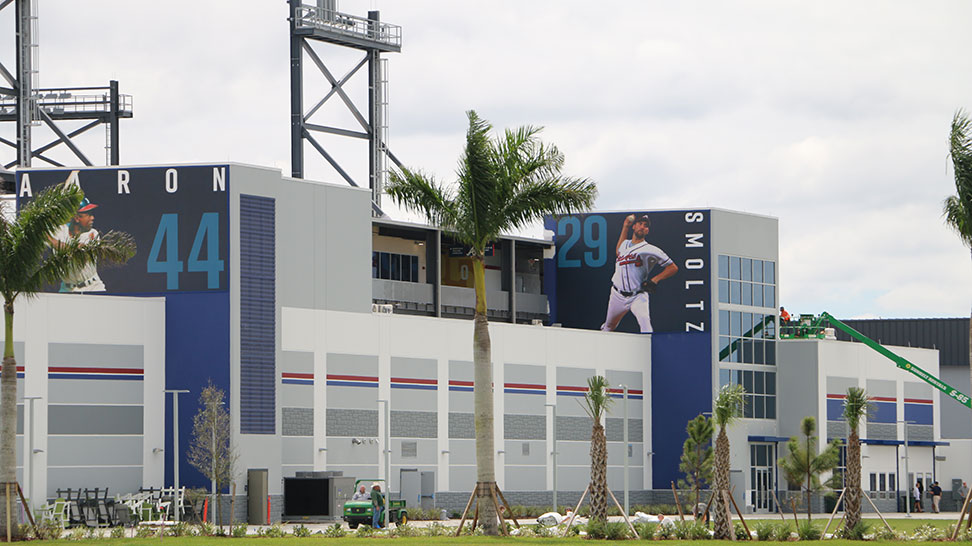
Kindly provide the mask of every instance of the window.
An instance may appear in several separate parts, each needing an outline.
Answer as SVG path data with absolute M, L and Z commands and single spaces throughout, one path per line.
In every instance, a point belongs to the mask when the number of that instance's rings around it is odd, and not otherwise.
M 743 418 L 770 419 L 776 419 L 775 372 L 769 372 L 746 370 L 734 370 L 722 369 L 720 373 L 720 385 L 735 384 L 742 385 L 745 390 L 743 413 Z
M 372 278 L 411 282 L 419 282 L 419 265 L 418 256 L 374 251 L 372 255 Z
M 718 259 L 719 291 L 719 303 L 729 303 L 757 307 L 776 307 L 775 294 L 776 275 L 774 262 L 756 259 L 720 255 Z
M 723 362 L 775 365 L 776 315 L 770 314 L 754 313 L 720 310 L 719 315 L 720 352 L 719 359 Z

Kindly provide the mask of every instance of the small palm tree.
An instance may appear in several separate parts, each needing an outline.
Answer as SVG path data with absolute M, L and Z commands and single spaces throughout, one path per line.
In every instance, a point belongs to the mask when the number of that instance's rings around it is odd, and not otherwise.
M 967 113 L 960 109 L 955 114 L 952 121 L 949 139 L 949 154 L 952 160 L 956 190 L 956 194 L 945 199 L 943 209 L 946 225 L 954 230 L 966 246 L 972 248 L 972 122 Z M 969 340 L 970 360 L 972 362 L 972 320 L 970 320 Z M 972 367 L 969 374 L 972 375 Z
M 859 429 L 862 419 L 868 415 L 871 407 L 870 398 L 862 388 L 852 387 L 848 389 L 844 405 L 843 416 L 849 429 L 847 450 L 846 477 L 844 488 L 845 493 L 846 529 L 852 529 L 861 521 L 861 500 L 862 496 L 861 481 L 861 457 Z
M 4 302 L 5 335 L 3 365 L 0 375 L 0 421 L 0 482 L 16 482 L 17 365 L 14 354 L 13 337 L 14 304 L 18 297 L 32 298 L 46 286 L 59 281 L 91 263 L 124 262 L 134 255 L 135 247 L 130 235 L 117 232 L 106 232 L 101 238 L 81 243 L 76 240 L 53 247 L 48 246 L 49 237 L 75 215 L 83 198 L 83 193 L 77 185 L 58 184 L 42 192 L 22 209 L 12 221 L 0 214 L 0 289 Z M 0 489 L 0 535 L 5 535 L 6 518 L 4 511 L 8 504 L 2 500 L 4 492 Z M 11 530 L 13 536 L 19 536 L 18 526 Z
M 590 517 L 592 521 L 606 521 L 607 513 L 607 444 L 605 430 L 602 419 L 614 401 L 608 392 L 609 385 L 605 377 L 599 375 L 588 378 L 588 389 L 584 397 L 582 407 L 593 421 L 590 452 L 591 462 L 590 500 L 591 504 Z
M 386 192 L 394 201 L 408 209 L 420 212 L 431 223 L 453 234 L 456 239 L 470 247 L 476 302 L 473 330 L 474 396 L 476 439 L 477 480 L 486 487 L 477 487 L 482 521 L 487 534 L 498 534 L 498 520 L 489 498 L 489 488 L 495 484 L 495 453 L 493 445 L 493 403 L 491 345 L 488 328 L 484 257 L 486 246 L 497 239 L 502 232 L 515 230 L 541 218 L 545 214 L 561 214 L 586 210 L 593 205 L 597 192 L 593 182 L 560 175 L 565 156 L 555 147 L 541 143 L 538 137 L 540 128 L 526 127 L 506 131 L 502 138 L 490 139 L 491 125 L 470 110 L 467 114 L 469 121 L 465 149 L 458 168 L 458 179 L 454 187 L 443 186 L 421 172 L 405 169 L 393 172 Z
M 736 384 L 723 386 L 713 404 L 713 419 L 719 430 L 716 440 L 714 477 L 715 485 L 713 508 L 715 512 L 714 521 L 714 539 L 731 539 L 733 531 L 732 525 L 728 515 L 729 508 L 722 496 L 723 491 L 728 495 L 730 491 L 729 477 L 730 473 L 730 445 L 726 430 L 742 413 L 745 391 L 742 385 Z
M 777 461 L 789 484 L 798 485 L 804 490 L 806 498 L 807 519 L 811 520 L 811 501 L 813 492 L 818 491 L 825 486 L 820 481 L 820 475 L 836 467 L 839 461 L 840 445 L 840 439 L 834 439 L 821 453 L 817 453 L 816 421 L 814 417 L 808 416 L 801 421 L 801 432 L 804 438 L 802 443 L 797 437 L 791 437 L 787 445 L 789 454 Z

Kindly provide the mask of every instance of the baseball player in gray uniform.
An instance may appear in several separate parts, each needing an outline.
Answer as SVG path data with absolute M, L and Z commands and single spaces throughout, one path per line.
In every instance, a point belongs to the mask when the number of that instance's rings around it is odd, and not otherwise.
M 100 237 L 98 230 L 93 227 L 94 219 L 94 210 L 98 205 L 92 203 L 84 197 L 76 214 L 69 223 L 58 228 L 53 234 L 48 237 L 48 241 L 51 246 L 62 246 L 73 240 L 77 240 L 79 244 L 83 245 L 96 240 Z M 106 288 L 98 273 L 96 263 L 91 262 L 79 270 L 72 272 L 62 280 L 59 292 L 105 292 Z
M 650 229 L 650 221 L 647 215 L 636 217 L 632 214 L 625 218 L 616 248 L 616 266 L 610 294 L 605 322 L 600 329 L 604 331 L 614 331 L 623 317 L 630 310 L 637 320 L 642 333 L 653 333 L 650 315 L 649 296 L 656 289 L 659 282 L 672 276 L 677 273 L 678 267 L 663 250 L 644 241 Z M 649 274 L 656 265 L 663 268 L 660 272 L 649 278 Z M 632 232 L 629 240 L 629 228 Z

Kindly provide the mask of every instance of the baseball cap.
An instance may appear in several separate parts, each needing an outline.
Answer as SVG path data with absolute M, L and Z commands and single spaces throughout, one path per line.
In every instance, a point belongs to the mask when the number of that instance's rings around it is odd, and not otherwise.
M 77 211 L 79 213 L 88 212 L 99 206 L 90 202 L 88 198 L 84 197 L 82 200 Z
M 634 223 L 643 222 L 644 222 L 650 225 L 650 220 L 648 215 L 647 214 L 643 214 L 641 215 L 636 217 Z

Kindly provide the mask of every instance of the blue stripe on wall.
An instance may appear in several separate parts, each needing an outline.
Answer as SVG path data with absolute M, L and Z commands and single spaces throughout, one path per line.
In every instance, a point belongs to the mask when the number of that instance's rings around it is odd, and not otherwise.
M 273 434 L 275 430 L 275 387 L 277 374 L 275 368 L 275 199 L 248 195 L 240 195 L 240 324 L 240 420 L 241 434 Z
M 871 403 L 873 404 L 873 413 L 868 416 L 868 422 L 879 423 L 895 423 L 897 420 L 897 416 L 896 412 L 897 406 L 896 402 L 888 402 L 876 401 Z
M 933 423 L 934 406 L 931 404 L 921 404 L 905 403 L 904 406 L 905 416 L 905 420 L 914 421 L 914 424 L 927 425 L 932 425 Z
M 651 423 L 653 484 L 653 489 L 669 489 L 671 481 L 679 479 L 679 462 L 686 436 L 685 428 L 688 421 L 703 412 L 711 410 L 712 377 L 711 350 L 711 339 L 709 333 L 652 333 L 651 366 L 651 384 L 652 394 Z
M 844 399 L 830 399 L 826 399 L 827 416 L 827 420 L 832 421 L 840 421 L 844 419 L 843 417 Z

